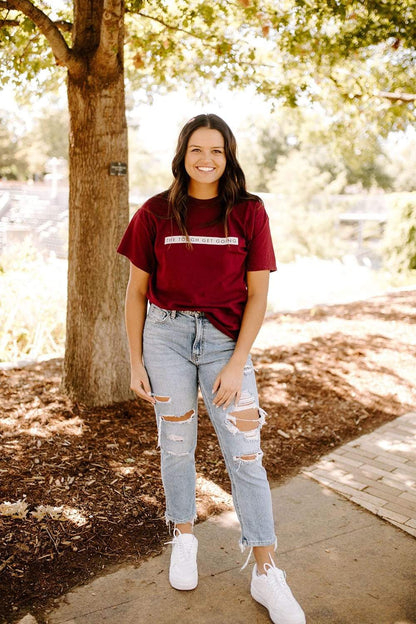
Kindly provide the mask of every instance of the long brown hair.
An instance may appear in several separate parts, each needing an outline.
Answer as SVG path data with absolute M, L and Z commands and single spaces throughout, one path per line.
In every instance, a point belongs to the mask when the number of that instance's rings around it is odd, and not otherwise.
M 174 179 L 168 191 L 169 213 L 175 220 L 182 234 L 189 240 L 189 235 L 186 228 L 186 221 L 188 206 L 188 188 L 190 178 L 185 168 L 185 157 L 190 137 L 200 127 L 218 130 L 223 137 L 226 162 L 225 170 L 219 181 L 218 192 L 221 203 L 221 215 L 220 219 L 224 225 L 225 236 L 228 237 L 228 217 L 234 205 L 240 201 L 248 199 L 260 199 L 247 192 L 245 176 L 237 159 L 236 153 L 237 147 L 235 138 L 229 126 L 218 116 L 214 114 L 201 114 L 188 121 L 180 132 L 175 155 L 172 162 L 172 170 Z

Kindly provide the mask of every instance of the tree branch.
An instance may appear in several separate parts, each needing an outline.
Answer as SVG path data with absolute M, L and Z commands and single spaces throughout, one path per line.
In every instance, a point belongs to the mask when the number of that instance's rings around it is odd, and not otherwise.
M 196 38 L 199 40 L 206 40 L 213 37 L 204 37 L 187 30 L 180 27 L 169 24 L 160 18 L 150 15 L 144 13 L 140 11 L 134 13 L 134 15 L 139 15 L 147 19 L 155 21 L 163 26 L 167 29 L 185 33 L 189 36 Z
M 58 28 L 50 18 L 28 0 L 5 0 L 0 3 L 0 8 L 5 8 L 18 11 L 27 16 L 39 29 L 49 43 L 58 65 L 66 66 L 70 72 L 79 73 L 83 71 L 83 62 L 75 58 Z
M 100 42 L 93 60 L 93 64 L 99 73 L 109 75 L 116 74 L 123 62 L 124 30 L 124 12 L 125 14 L 124 0 L 104 0 L 103 14 L 102 16 L 100 34 Z
M 372 96 L 388 99 L 395 102 L 411 102 L 416 101 L 416 94 L 399 92 L 379 91 L 372 94 L 374 95 Z M 329 77 L 335 85 L 338 90 L 343 93 L 344 97 L 348 97 L 350 94 L 349 92 L 344 90 L 340 82 L 330 73 Z M 358 84 L 362 92 L 354 94 L 354 98 L 360 98 L 365 91 L 365 87 L 355 78 L 355 80 Z
M 53 22 L 59 29 L 60 31 L 65 32 L 72 32 L 73 28 L 73 23 L 63 20 Z M 15 27 L 20 26 L 21 23 L 17 20 L 8 19 L 0 20 L 0 27 Z
M 17 20 L 5 19 L 4 20 L 0 20 L 0 28 L 5 26 L 8 27 L 13 27 L 21 25 L 19 24 L 21 23 Z
M 208 39 L 214 39 L 214 35 L 208 36 L 202 36 L 182 28 L 178 26 L 173 25 L 166 22 L 161 18 L 146 14 L 140 11 L 138 11 L 132 14 L 135 15 L 139 15 L 145 18 L 150 20 L 155 21 L 163 26 L 169 30 L 177 32 L 181 32 L 191 37 L 195 38 L 199 41 L 203 41 L 212 49 L 216 50 L 218 46 L 213 42 L 206 43 Z M 263 67 L 269 67 L 274 68 L 277 66 L 263 63 L 259 63 L 259 64 L 247 61 L 239 61 L 238 64 L 242 65 L 242 64 L 250 66 Z
M 61 32 L 72 32 L 73 28 L 73 24 L 70 22 L 63 20 L 60 20 L 53 22 Z
M 393 101 L 409 102 L 416 101 L 416 94 L 396 92 L 393 92 L 379 91 L 376 95 L 380 97 L 389 99 Z

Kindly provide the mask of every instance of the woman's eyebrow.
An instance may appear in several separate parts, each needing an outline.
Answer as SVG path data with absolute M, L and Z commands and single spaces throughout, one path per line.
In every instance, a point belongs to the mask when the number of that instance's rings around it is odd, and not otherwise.
M 212 146 L 211 149 L 224 149 L 224 146 Z M 199 145 L 194 144 L 188 146 L 191 147 L 204 147 Z

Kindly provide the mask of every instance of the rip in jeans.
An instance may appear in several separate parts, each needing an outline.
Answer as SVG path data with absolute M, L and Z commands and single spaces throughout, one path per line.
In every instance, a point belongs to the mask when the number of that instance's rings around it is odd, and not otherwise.
M 232 412 L 227 414 L 225 424 L 228 430 L 234 435 L 238 433 L 242 433 L 246 439 L 255 440 L 260 440 L 260 431 L 264 423 L 266 415 L 265 411 L 258 406 L 253 396 L 246 390 L 241 393 L 239 402 Z M 255 453 L 233 457 L 235 461 L 250 462 L 254 462 L 262 456 L 262 452 L 260 451 Z
M 191 422 L 195 415 L 195 410 L 192 409 L 180 416 L 172 415 L 161 415 L 160 420 L 165 422 L 176 423 L 181 426 Z M 178 433 L 171 433 L 166 436 L 168 440 L 175 442 L 184 442 L 184 437 Z M 188 452 L 177 452 L 170 450 L 165 451 L 172 455 L 182 456 L 190 454 Z M 159 425 L 159 433 L 158 446 L 160 446 L 161 431 L 161 427 Z M 170 397 L 163 397 L 167 400 L 161 402 L 170 402 Z M 156 397 L 157 399 L 161 397 Z

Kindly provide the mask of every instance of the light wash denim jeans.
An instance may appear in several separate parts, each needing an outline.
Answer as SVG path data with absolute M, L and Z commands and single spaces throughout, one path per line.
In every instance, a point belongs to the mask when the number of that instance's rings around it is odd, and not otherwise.
M 230 478 L 234 505 L 241 527 L 240 547 L 276 544 L 270 490 L 265 469 L 262 465 L 262 452 L 260 446 L 260 430 L 265 418 L 265 413 L 258 405 L 258 397 L 253 366 L 249 355 L 244 371 L 241 399 L 238 406 L 231 404 L 226 410 L 213 404 L 212 388 L 216 377 L 233 353 L 235 341 L 214 327 L 202 313 L 163 310 L 151 303 L 146 320 L 143 338 L 144 363 L 156 401 L 155 408 L 161 454 L 161 469 L 166 501 L 166 520 L 175 523 L 193 522 L 196 517 L 195 485 L 196 479 L 194 454 L 197 440 L 197 399 L 199 386 L 209 415 L 216 432 Z M 253 409 L 254 422 L 248 431 L 243 431 L 242 419 L 238 420 L 238 411 Z

